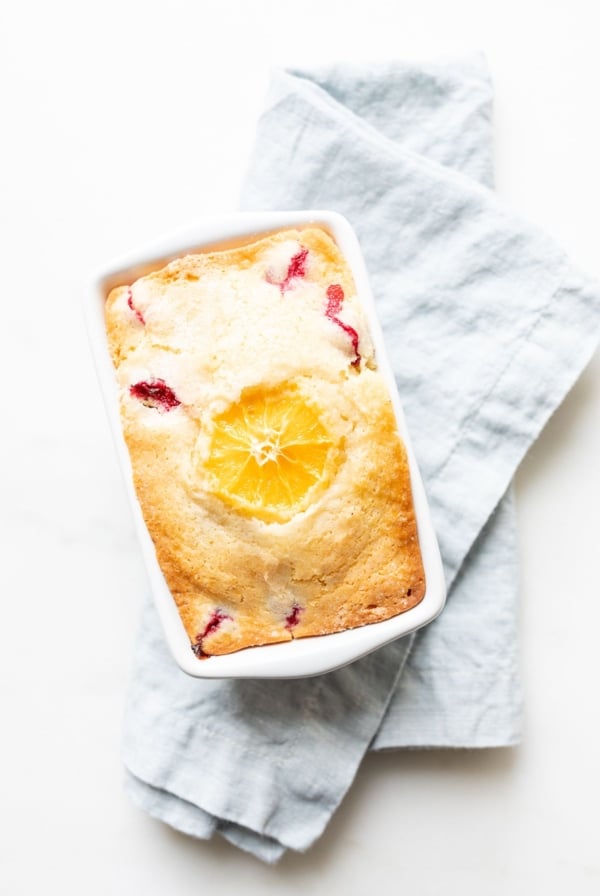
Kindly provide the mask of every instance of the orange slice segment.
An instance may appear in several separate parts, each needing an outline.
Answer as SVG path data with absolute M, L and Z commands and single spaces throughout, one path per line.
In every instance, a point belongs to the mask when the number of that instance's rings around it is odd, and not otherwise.
M 208 489 L 238 511 L 269 522 L 285 522 L 306 508 L 326 479 L 334 442 L 321 421 L 319 409 L 292 384 L 285 384 L 273 390 L 254 389 L 245 393 L 240 401 L 215 418 L 207 459 L 204 463 L 208 476 Z

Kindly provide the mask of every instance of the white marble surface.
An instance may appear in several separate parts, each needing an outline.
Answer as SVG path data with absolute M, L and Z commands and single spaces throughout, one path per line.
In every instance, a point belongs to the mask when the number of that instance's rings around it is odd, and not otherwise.
M 417 4 L 371 0 L 141 2 L 106 0 L 102 3 L 4 3 L 0 12 L 0 74 L 3 134 L 0 151 L 0 232 L 2 251 L 2 386 L 4 423 L 0 445 L 2 535 L 0 657 L 2 714 L 0 797 L 0 894 L 193 894 L 208 889 L 227 894 L 395 892 L 422 894 L 595 894 L 600 891 L 598 658 L 600 490 L 600 355 L 593 361 L 522 466 L 517 478 L 522 568 L 522 651 L 526 701 L 525 738 L 519 749 L 476 753 L 439 751 L 370 756 L 323 839 L 306 856 L 289 856 L 273 869 L 221 843 L 195 843 L 137 812 L 121 793 L 120 723 L 136 616 L 145 580 L 80 319 L 81 294 L 91 270 L 107 259 L 160 233 L 192 223 L 199 212 L 233 209 L 271 63 L 430 56 L 473 48 L 485 49 L 496 81 L 497 189 L 513 207 L 551 232 L 587 270 L 599 276 L 598 235 L 600 132 L 596 5 L 590 0 L 421 1 Z

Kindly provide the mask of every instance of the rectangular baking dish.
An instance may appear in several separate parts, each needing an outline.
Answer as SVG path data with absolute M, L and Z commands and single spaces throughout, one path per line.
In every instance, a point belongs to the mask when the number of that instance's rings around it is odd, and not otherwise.
M 190 229 L 164 237 L 107 265 L 93 277 L 85 299 L 85 316 L 92 351 L 154 600 L 172 656 L 183 671 L 199 678 L 296 678 L 325 673 L 349 663 L 394 640 L 430 623 L 442 610 L 446 595 L 441 559 L 423 484 L 411 444 L 396 384 L 387 355 L 359 242 L 349 222 L 337 212 L 318 210 L 279 212 L 243 212 L 206 218 Z M 311 224 L 323 226 L 338 244 L 352 271 L 358 295 L 366 313 L 379 367 L 388 384 L 399 432 L 407 450 L 415 511 L 426 582 L 425 596 L 420 603 L 408 611 L 383 621 L 336 633 L 247 648 L 227 655 L 216 655 L 201 661 L 195 656 L 158 562 L 135 492 L 128 451 L 122 434 L 115 373 L 109 353 L 104 316 L 104 304 L 111 289 L 161 267 L 171 259 L 193 252 L 230 247 L 282 228 L 307 226 Z

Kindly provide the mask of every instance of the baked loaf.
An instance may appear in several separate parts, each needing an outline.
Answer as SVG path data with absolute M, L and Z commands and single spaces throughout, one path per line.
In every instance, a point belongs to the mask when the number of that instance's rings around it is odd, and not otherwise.
M 326 634 L 382 620 L 410 609 L 423 598 L 425 585 L 405 451 L 398 434 L 387 387 L 378 369 L 366 321 L 357 298 L 350 270 L 334 240 L 319 226 L 277 232 L 234 248 L 188 255 L 109 293 L 106 304 L 107 331 L 119 387 L 122 423 L 138 498 L 162 569 L 198 658 L 294 638 Z

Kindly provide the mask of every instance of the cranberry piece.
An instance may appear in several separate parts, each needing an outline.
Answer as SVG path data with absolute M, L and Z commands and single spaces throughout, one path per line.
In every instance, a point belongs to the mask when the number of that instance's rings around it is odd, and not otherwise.
M 158 410 L 162 413 L 170 411 L 181 404 L 174 392 L 162 379 L 153 379 L 149 381 L 141 381 L 130 386 L 130 394 L 135 398 L 141 401 L 144 405 Z
M 332 284 L 327 289 L 327 303 L 325 311 L 326 316 L 349 336 L 355 355 L 355 359 L 351 362 L 352 366 L 358 366 L 361 360 L 361 356 L 359 352 L 359 337 L 357 332 L 354 328 L 340 320 L 337 316 L 341 309 L 344 298 L 344 293 L 340 284 Z
M 299 605 L 295 603 L 285 619 L 285 627 L 289 630 L 298 625 L 302 613 L 304 608 Z
M 283 280 L 279 281 L 275 280 L 270 272 L 267 271 L 266 278 L 269 283 L 279 286 L 282 294 L 289 289 L 292 280 L 298 278 L 303 278 L 306 274 L 306 261 L 309 253 L 307 247 L 302 247 L 291 259 L 288 266 L 286 274 Z
M 340 312 L 344 297 L 344 291 L 340 284 L 332 284 L 327 289 L 327 305 L 325 313 L 327 317 L 332 318 Z
M 306 262 L 308 255 L 308 249 L 303 247 L 291 258 L 286 275 L 285 281 L 289 282 L 292 279 L 298 277 L 304 277 L 306 273 Z
M 133 297 L 131 288 L 128 288 L 127 299 L 127 303 L 129 308 L 135 315 L 139 322 L 143 325 L 145 325 L 145 320 L 141 313 L 134 305 L 133 301 Z
M 217 631 L 224 620 L 232 619 L 232 617 L 219 608 L 213 612 L 206 625 L 203 631 L 196 636 L 192 649 L 195 655 L 199 658 L 204 658 L 210 655 L 204 651 L 203 646 L 204 639 Z

